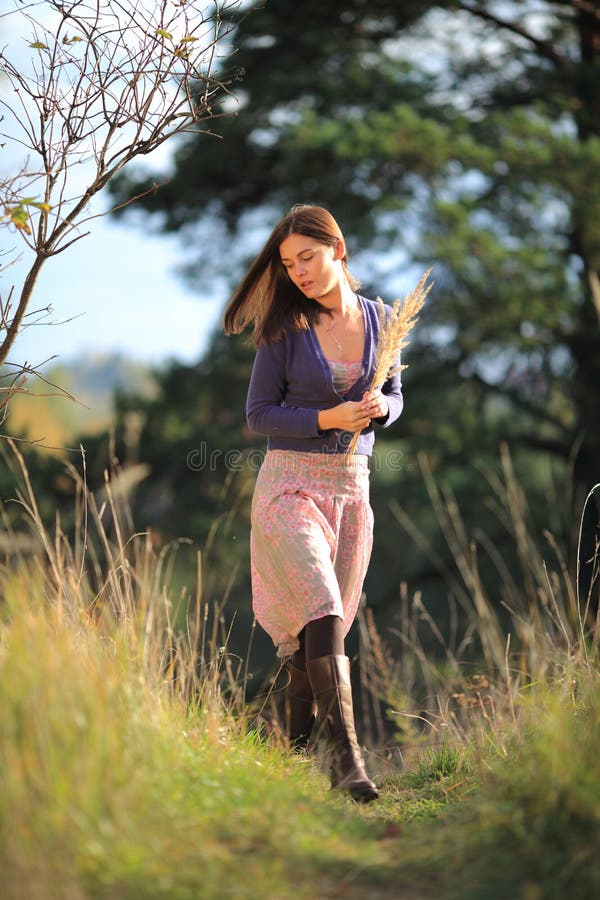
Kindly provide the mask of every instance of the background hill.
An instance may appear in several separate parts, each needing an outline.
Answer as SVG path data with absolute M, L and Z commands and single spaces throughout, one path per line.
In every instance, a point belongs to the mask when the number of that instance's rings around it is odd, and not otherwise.
M 32 376 L 24 386 L 26 392 L 15 396 L 11 403 L 5 432 L 39 442 L 48 451 L 68 445 L 79 435 L 100 433 L 107 430 L 113 424 L 115 413 L 114 401 L 116 392 L 125 390 L 150 399 L 156 391 L 155 375 L 151 367 L 120 354 L 79 355 L 64 363 L 56 363 L 43 371 L 43 379 Z

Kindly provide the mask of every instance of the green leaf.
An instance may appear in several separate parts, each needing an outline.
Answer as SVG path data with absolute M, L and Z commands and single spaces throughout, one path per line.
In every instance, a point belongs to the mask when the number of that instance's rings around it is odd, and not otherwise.
M 19 207 L 23 208 L 27 206 L 32 206 L 41 210 L 48 211 L 53 207 L 49 204 L 41 201 L 37 201 L 34 197 L 22 197 L 19 202 Z
M 36 49 L 43 49 L 47 50 L 48 46 L 42 42 L 40 41 L 36 41 L 29 44 L 30 47 Z
M 23 204 L 20 204 L 14 207 L 5 207 L 4 214 L 4 219 L 8 219 L 10 224 L 11 224 L 19 230 L 27 234 L 31 234 L 31 229 L 29 225 L 29 218 L 27 210 Z
M 156 29 L 154 33 L 158 36 L 162 37 L 169 40 L 172 40 L 172 36 L 169 32 L 164 29 Z

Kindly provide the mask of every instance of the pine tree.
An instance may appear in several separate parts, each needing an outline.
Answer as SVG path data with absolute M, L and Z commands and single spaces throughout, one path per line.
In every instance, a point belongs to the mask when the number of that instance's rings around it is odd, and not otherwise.
M 536 480 L 541 456 L 574 465 L 575 478 L 584 494 L 600 477 L 600 8 L 587 0 L 542 0 L 427 3 L 348 0 L 335 4 L 267 2 L 240 21 L 234 51 L 223 62 L 223 73 L 239 77 L 216 128 L 221 138 L 189 137 L 178 150 L 172 181 L 142 202 L 149 211 L 161 211 L 165 229 L 201 235 L 192 279 L 234 273 L 292 202 L 321 202 L 333 211 L 369 275 L 367 289 L 389 301 L 388 284 L 413 285 L 412 274 L 433 263 L 436 286 L 411 344 L 405 381 L 411 386 L 401 428 L 413 451 L 429 449 L 437 466 L 454 466 L 458 480 L 468 481 L 474 463 L 505 440 L 515 453 L 529 453 L 529 475 Z M 120 180 L 113 188 L 120 198 L 147 185 Z M 397 279 L 384 281 L 386 267 Z

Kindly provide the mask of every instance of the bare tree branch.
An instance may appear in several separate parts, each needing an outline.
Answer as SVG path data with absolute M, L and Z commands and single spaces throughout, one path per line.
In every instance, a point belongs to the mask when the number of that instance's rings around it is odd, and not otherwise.
M 2 137 L 28 154 L 17 175 L 0 181 L 0 223 L 13 232 L 34 258 L 19 290 L 12 285 L 5 300 L 0 295 L 0 365 L 4 363 L 24 322 L 40 271 L 49 258 L 64 251 L 85 236 L 80 227 L 98 216 L 87 212 L 90 201 L 127 163 L 150 153 L 178 134 L 200 130 L 211 136 L 211 131 L 198 125 L 216 117 L 211 104 L 228 89 L 229 78 L 219 71 L 220 50 L 229 52 L 236 17 L 252 12 L 252 5 L 242 0 L 177 0 L 35 0 L 29 3 L 12 0 L 13 10 L 0 15 L 11 41 L 0 53 L 0 72 L 9 88 L 0 99 L 4 116 Z M 16 375 L 12 387 L 3 391 L 10 396 L 19 389 Z M 25 61 L 20 56 L 24 38 L 28 46 Z M 6 409 L 7 400 L 1 399 L 0 408 Z
M 541 56 L 549 60 L 559 68 L 566 69 L 569 64 L 568 59 L 564 57 L 548 42 L 534 36 L 524 26 L 492 13 L 489 9 L 464 2 L 458 2 L 457 7 L 485 21 L 489 22 L 522 38 L 532 45 Z
M 26 363 L 15 366 L 16 372 L 0 377 L 0 382 L 5 379 L 10 380 L 7 386 L 0 385 L 0 425 L 4 424 L 8 411 L 9 403 L 16 394 L 25 394 L 29 396 L 39 398 L 56 397 L 60 396 L 66 398 L 79 405 L 87 408 L 83 403 L 75 398 L 70 392 L 51 381 L 40 373 L 39 368 L 44 362 L 36 366 L 30 366 Z M 25 385 L 31 375 L 52 389 L 43 393 L 30 391 Z M 45 439 L 27 441 L 32 444 L 39 445 Z M 7 436 L 0 434 L 0 438 Z

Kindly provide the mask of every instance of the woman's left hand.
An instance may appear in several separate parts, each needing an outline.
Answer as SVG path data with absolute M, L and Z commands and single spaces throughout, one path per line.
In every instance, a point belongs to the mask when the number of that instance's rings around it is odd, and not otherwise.
M 361 407 L 365 414 L 372 419 L 377 419 L 386 417 L 389 412 L 389 406 L 386 398 L 379 389 L 372 391 L 366 391 L 363 395 L 361 403 Z

